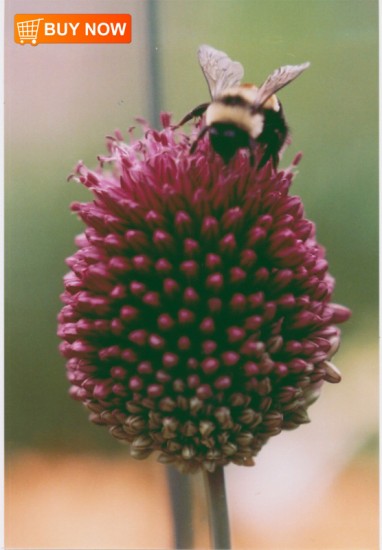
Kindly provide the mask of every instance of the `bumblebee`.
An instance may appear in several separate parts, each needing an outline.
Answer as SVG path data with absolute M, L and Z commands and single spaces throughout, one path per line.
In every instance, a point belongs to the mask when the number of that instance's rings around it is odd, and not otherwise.
M 208 133 L 212 148 L 228 163 L 238 149 L 248 148 L 251 166 L 255 163 L 255 151 L 260 150 L 261 157 L 258 161 L 258 168 L 262 167 L 271 159 L 276 168 L 278 164 L 280 152 L 289 140 L 290 132 L 284 116 L 282 105 L 274 94 L 295 79 L 310 66 L 309 62 L 298 65 L 288 65 L 280 67 L 270 74 L 260 88 L 252 84 L 240 84 L 244 74 L 243 66 L 238 62 L 231 60 L 225 53 L 207 45 L 201 45 L 198 51 L 198 59 L 209 88 L 212 101 L 197 106 L 179 122 L 178 127 L 195 117 L 199 117 L 205 114 L 205 124 L 191 147 L 190 152 L 194 152 L 200 139 Z

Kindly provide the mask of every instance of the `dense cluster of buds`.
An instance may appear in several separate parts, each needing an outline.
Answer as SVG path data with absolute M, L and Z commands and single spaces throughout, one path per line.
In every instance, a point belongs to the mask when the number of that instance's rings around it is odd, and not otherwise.
M 71 396 L 87 405 L 92 422 L 108 427 L 112 435 L 129 443 L 132 457 L 143 458 L 158 450 L 160 462 L 172 463 L 186 473 L 203 468 L 212 472 L 217 465 L 235 464 L 250 465 L 261 447 L 270 437 L 308 422 L 307 407 L 316 399 L 323 381 L 338 382 L 341 376 L 330 360 L 339 346 L 340 332 L 335 325 L 348 319 L 350 310 L 330 302 L 334 285 L 322 247 L 316 242 L 314 224 L 305 218 L 300 198 L 289 194 L 294 168 L 277 171 L 269 163 L 259 171 L 249 165 L 247 151 L 239 151 L 227 167 L 211 149 L 207 138 L 199 144 L 196 154 L 189 155 L 189 137 L 170 127 L 168 116 L 163 116 L 164 129 L 160 132 L 146 128 L 144 138 L 126 144 L 119 133 L 108 139 L 109 157 L 100 157 L 98 170 L 90 171 L 80 162 L 73 177 L 89 188 L 94 196 L 93 202 L 72 204 L 72 210 L 84 221 L 87 230 L 75 240 L 79 250 L 66 261 L 72 271 L 65 277 L 64 305 L 59 316 L 60 351 L 66 357 Z

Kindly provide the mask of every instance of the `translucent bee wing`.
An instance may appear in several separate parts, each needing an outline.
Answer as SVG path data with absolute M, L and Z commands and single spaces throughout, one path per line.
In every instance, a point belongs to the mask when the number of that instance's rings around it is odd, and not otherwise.
M 200 65 L 207 82 L 212 99 L 219 97 L 225 89 L 239 85 L 244 75 L 244 70 L 241 63 L 231 60 L 224 52 L 217 50 L 210 46 L 206 45 L 201 45 L 198 51 L 198 57 Z
M 254 106 L 255 107 L 263 105 L 267 99 L 296 78 L 311 65 L 307 62 L 299 65 L 289 65 L 278 68 L 268 77 L 258 90 Z

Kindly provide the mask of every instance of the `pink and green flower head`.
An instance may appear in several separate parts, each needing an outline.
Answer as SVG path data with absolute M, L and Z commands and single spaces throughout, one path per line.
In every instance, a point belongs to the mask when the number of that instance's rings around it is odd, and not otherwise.
M 182 472 L 209 471 L 226 464 L 253 465 L 253 458 L 270 437 L 308 422 L 307 409 L 318 396 L 323 382 L 340 382 L 340 374 L 330 360 L 340 344 L 338 324 L 349 318 L 349 309 L 331 302 L 335 280 L 330 276 L 324 250 L 316 241 L 314 224 L 305 217 L 301 198 L 289 194 L 298 157 L 289 169 L 275 170 L 270 160 L 261 170 L 250 164 L 247 150 L 239 150 L 227 165 L 212 151 L 208 138 L 201 139 L 192 155 L 188 136 L 170 126 L 169 115 L 162 115 L 163 131 L 145 128 L 144 137 L 125 143 L 118 132 L 107 140 L 109 156 L 100 158 L 97 170 L 89 170 L 80 162 L 72 178 L 89 188 L 94 200 L 71 205 L 85 225 L 85 231 L 76 238 L 77 252 L 67 260 L 71 271 L 65 276 L 58 332 L 71 386 L 69 394 L 89 408 L 91 421 L 108 428 L 114 437 L 129 444 L 132 456 L 141 460 L 157 450 L 160 462 L 175 464 Z

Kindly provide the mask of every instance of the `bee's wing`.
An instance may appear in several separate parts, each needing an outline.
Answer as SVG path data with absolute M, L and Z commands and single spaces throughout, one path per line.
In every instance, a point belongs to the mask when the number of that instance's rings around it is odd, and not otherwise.
M 278 68 L 268 77 L 258 90 L 255 102 L 255 107 L 263 105 L 267 99 L 296 78 L 311 65 L 307 62 L 299 65 L 289 65 Z
M 239 85 L 244 74 L 244 70 L 242 66 L 239 62 L 232 61 L 224 52 L 217 50 L 210 46 L 206 45 L 201 45 L 198 51 L 198 56 L 199 62 L 207 82 L 212 99 L 219 97 L 224 90 L 231 87 Z

